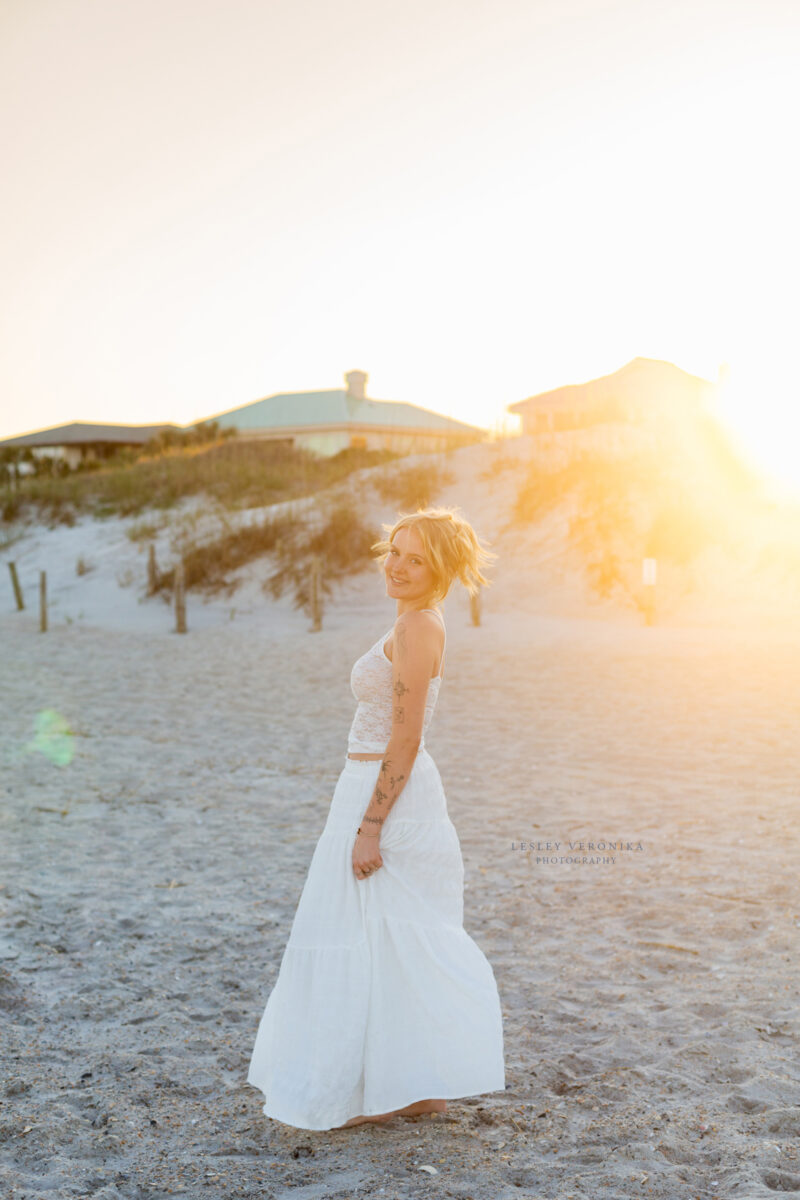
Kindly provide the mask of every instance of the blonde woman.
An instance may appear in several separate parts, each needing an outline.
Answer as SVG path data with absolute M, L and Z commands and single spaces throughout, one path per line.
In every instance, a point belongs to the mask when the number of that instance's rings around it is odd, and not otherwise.
M 472 527 L 454 508 L 427 508 L 402 516 L 372 548 L 383 571 L 387 595 L 397 603 L 395 623 L 352 667 L 351 686 L 358 703 L 349 736 L 347 757 L 334 791 L 326 824 L 315 848 L 276 981 L 260 1023 L 247 1079 L 264 1093 L 264 1114 L 293 1127 L 319 1131 L 444 1110 L 448 1099 L 504 1090 L 503 1027 L 497 987 L 489 961 L 463 928 L 463 860 L 439 773 L 423 742 L 443 680 L 445 629 L 439 603 L 457 578 L 472 595 L 487 582 L 480 570 L 494 555 L 481 545 Z

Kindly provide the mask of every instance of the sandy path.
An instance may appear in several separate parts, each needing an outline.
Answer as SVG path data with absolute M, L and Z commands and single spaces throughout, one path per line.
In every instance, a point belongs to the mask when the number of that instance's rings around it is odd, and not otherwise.
M 200 1197 L 520 1197 L 759 1198 L 800 1189 L 797 989 L 800 642 L 790 636 L 488 615 L 480 631 L 467 625 L 463 596 L 447 600 L 449 665 L 427 744 L 442 774 L 467 866 L 465 925 L 494 965 L 505 1015 L 508 1093 L 453 1102 L 447 1115 L 335 1133 L 298 1132 L 262 1117 L 259 1094 L 244 1082 L 252 1042 L 341 763 L 353 704 L 348 683 L 350 665 L 392 620 L 386 601 L 365 605 L 360 627 L 331 613 L 322 635 L 310 636 L 299 617 L 290 629 L 222 627 L 185 637 L 66 628 L 41 637 L 27 615 L 2 617 L 3 774 L 0 987 L 3 1045 L 0 1189 L 5 1196 L 154 1199 L 180 1192 Z M 35 713 L 49 707 L 65 715 L 76 732 L 73 763 L 59 768 L 30 747 Z M 614 863 L 536 862 L 575 854 L 568 842 L 642 843 L 642 850 L 577 851 L 580 857 L 615 857 Z M 558 850 L 520 848 L 520 842 L 560 843 Z

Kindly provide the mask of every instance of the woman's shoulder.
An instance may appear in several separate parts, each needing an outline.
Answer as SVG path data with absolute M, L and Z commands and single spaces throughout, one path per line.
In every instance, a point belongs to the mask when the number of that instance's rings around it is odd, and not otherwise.
M 410 629 L 419 629 L 432 628 L 441 629 L 444 624 L 444 618 L 439 610 L 423 609 L 421 610 L 409 610 L 396 617 L 393 628 L 397 629 L 403 627 Z
M 442 616 L 429 610 L 410 610 L 401 614 L 396 618 L 393 628 L 393 633 L 403 638 L 407 634 L 411 642 L 440 642 L 444 635 L 444 621 Z

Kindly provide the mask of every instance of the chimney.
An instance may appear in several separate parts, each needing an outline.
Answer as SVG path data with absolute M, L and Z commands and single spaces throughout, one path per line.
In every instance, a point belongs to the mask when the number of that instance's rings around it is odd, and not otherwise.
M 345 373 L 345 377 L 347 395 L 359 400 L 363 400 L 366 398 L 365 394 L 368 377 L 367 373 L 359 370 L 353 370 Z

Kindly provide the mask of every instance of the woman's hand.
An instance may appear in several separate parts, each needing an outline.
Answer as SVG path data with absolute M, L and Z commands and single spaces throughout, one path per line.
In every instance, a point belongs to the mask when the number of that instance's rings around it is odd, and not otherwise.
M 359 881 L 367 878 L 384 864 L 379 849 L 379 835 L 367 834 L 357 834 L 352 854 L 352 863 L 355 876 Z

